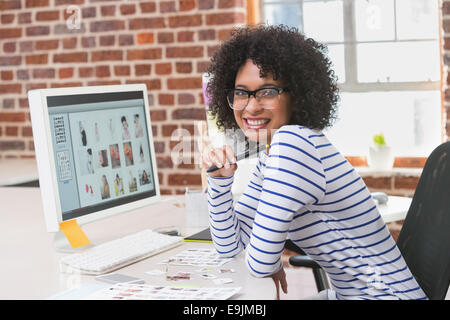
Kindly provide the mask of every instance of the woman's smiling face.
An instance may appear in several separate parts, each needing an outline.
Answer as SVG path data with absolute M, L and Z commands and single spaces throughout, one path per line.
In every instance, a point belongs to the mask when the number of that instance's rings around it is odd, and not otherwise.
M 263 108 L 256 100 L 254 96 L 250 97 L 248 104 L 243 110 L 234 109 L 234 116 L 237 123 L 246 136 L 251 140 L 266 144 L 270 144 L 272 135 L 282 126 L 288 124 L 291 116 L 290 97 L 289 93 L 283 91 L 280 95 L 278 104 L 275 108 L 269 109 Z M 258 66 L 254 64 L 252 60 L 247 60 L 245 64 L 239 69 L 235 81 L 235 89 L 241 89 L 251 91 L 263 88 L 284 88 L 282 80 L 274 80 L 272 74 L 267 74 L 266 77 L 261 78 Z

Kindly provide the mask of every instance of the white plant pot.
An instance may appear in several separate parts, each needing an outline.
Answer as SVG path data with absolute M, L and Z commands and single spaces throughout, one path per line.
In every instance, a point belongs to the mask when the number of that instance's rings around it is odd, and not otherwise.
M 371 169 L 377 171 L 388 171 L 392 169 L 394 161 L 394 157 L 390 146 L 370 146 L 369 149 L 368 164 Z

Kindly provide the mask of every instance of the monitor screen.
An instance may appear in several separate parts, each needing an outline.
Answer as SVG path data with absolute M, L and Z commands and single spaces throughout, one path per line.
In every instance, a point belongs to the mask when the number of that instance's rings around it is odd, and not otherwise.
M 52 96 L 46 96 L 48 110 L 58 189 L 63 221 L 95 212 L 154 196 L 157 192 L 155 184 L 149 135 L 146 117 L 143 91 L 128 91 L 124 92 L 96 93 Z

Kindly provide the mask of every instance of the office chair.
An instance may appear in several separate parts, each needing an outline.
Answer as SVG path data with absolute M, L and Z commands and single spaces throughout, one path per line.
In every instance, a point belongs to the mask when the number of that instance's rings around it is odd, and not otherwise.
M 450 284 L 450 164 L 450 141 L 440 145 L 431 153 L 426 162 L 419 180 L 409 209 L 397 241 L 397 245 L 403 256 L 411 272 L 422 289 L 430 300 L 444 300 Z M 289 259 L 290 265 L 308 267 L 313 269 L 317 287 L 319 291 L 323 290 L 327 280 L 326 275 L 317 271 L 321 267 L 307 256 L 294 256 Z
M 450 160 L 450 141 L 440 145 L 431 153 L 426 162 L 414 194 L 412 202 L 397 241 L 398 246 L 409 268 L 418 283 L 429 299 L 434 300 L 443 300 L 450 285 Z
M 300 255 L 294 256 L 289 257 L 289 263 L 293 266 L 295 266 L 311 268 L 313 273 L 314 278 L 318 292 L 330 288 L 327 277 L 325 272 L 313 259 L 308 256 L 296 245 L 292 241 L 288 239 L 285 244 L 285 249 L 290 250 Z

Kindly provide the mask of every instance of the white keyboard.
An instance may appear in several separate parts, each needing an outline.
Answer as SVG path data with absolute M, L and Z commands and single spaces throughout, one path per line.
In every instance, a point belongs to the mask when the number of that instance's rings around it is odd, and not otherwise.
M 70 267 L 84 274 L 88 274 L 97 275 L 107 273 L 146 258 L 175 247 L 183 243 L 183 237 L 171 236 L 163 234 L 147 229 L 139 232 L 100 244 L 92 248 L 80 253 L 75 253 L 61 258 L 61 263 Z

